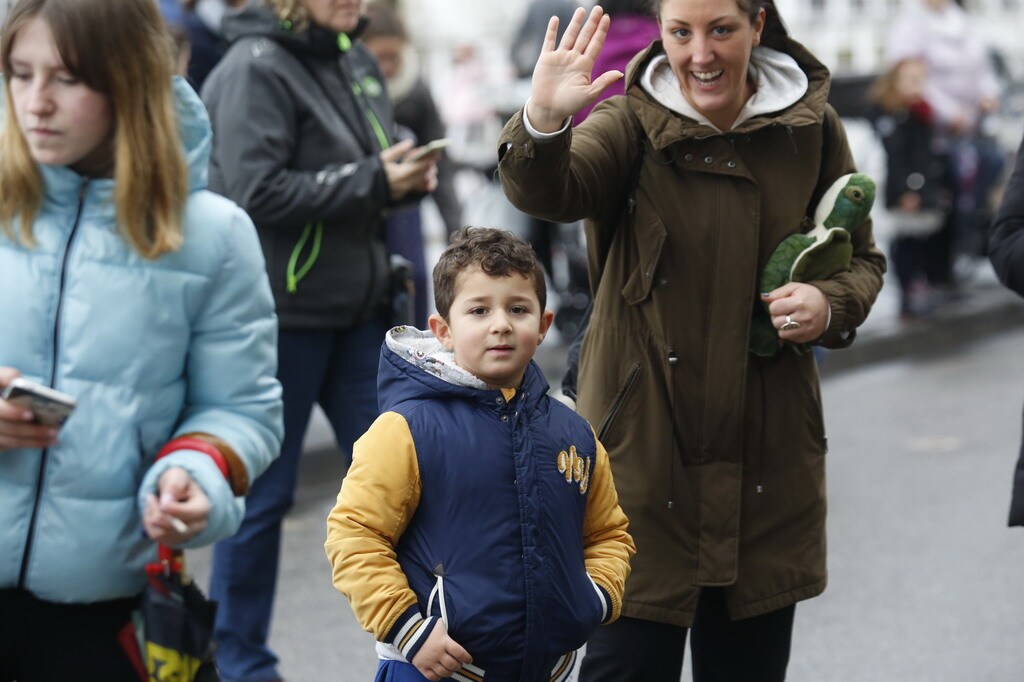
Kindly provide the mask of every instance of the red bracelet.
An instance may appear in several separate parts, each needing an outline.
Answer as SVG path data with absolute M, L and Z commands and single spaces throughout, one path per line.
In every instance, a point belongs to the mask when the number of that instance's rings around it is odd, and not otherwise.
M 200 452 L 209 456 L 214 462 L 224 477 L 230 481 L 230 475 L 227 462 L 223 454 L 213 445 L 199 438 L 186 436 L 173 439 L 166 444 L 157 454 L 155 459 L 158 460 L 176 451 L 183 450 L 191 450 Z

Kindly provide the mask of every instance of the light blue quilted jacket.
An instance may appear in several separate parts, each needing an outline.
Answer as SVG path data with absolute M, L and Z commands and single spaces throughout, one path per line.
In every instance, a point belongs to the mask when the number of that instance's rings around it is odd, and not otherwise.
M 282 433 L 280 386 L 276 379 L 276 321 L 261 250 L 251 220 L 234 203 L 205 190 L 207 160 L 213 139 L 202 102 L 185 82 L 176 78 L 175 95 L 191 187 L 184 218 L 185 245 L 178 251 L 149 262 L 135 253 L 116 230 L 112 200 L 113 180 L 87 180 L 67 168 L 42 166 L 47 196 L 33 228 L 38 244 L 29 250 L 0 232 L 0 365 L 15 367 L 27 377 L 78 397 L 78 407 L 61 431 L 59 444 L 51 448 L 0 451 L 0 588 L 21 587 L 43 599 L 60 602 L 89 602 L 135 595 L 144 587 L 144 564 L 155 559 L 155 545 L 142 534 L 141 503 L 162 472 L 172 464 L 186 468 L 213 502 L 208 528 L 189 545 L 203 545 L 236 532 L 244 508 L 208 455 L 182 450 L 154 464 L 155 453 L 176 434 L 205 431 L 226 441 L 244 460 L 251 481 L 264 471 L 278 452 Z

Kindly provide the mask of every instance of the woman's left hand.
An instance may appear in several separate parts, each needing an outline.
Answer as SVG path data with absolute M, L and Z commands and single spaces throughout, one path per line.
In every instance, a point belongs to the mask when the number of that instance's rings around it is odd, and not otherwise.
M 148 536 L 155 541 L 168 546 L 177 546 L 192 539 L 205 529 L 211 508 L 210 500 L 202 489 L 191 477 L 186 470 L 180 467 L 172 467 L 163 473 L 159 479 L 157 494 L 148 494 L 143 519 L 143 525 Z
M 829 320 L 830 307 L 826 296 L 819 288 L 804 283 L 790 282 L 765 295 L 762 300 L 768 304 L 773 326 L 778 330 L 780 339 L 794 343 L 806 343 L 816 341 L 825 333 Z

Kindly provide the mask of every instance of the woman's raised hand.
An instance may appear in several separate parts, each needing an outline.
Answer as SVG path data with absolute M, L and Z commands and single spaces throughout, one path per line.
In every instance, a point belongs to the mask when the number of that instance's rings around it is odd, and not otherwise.
M 558 23 L 557 16 L 550 19 L 541 52 L 533 73 L 531 96 L 528 106 L 527 115 L 532 126 L 540 132 L 555 132 L 564 126 L 566 119 L 597 98 L 603 90 L 623 76 L 622 72 L 614 70 L 602 74 L 595 80 L 591 80 L 594 63 L 604 44 L 611 19 L 596 5 L 588 17 L 585 9 L 577 8 L 561 39 L 556 46 Z

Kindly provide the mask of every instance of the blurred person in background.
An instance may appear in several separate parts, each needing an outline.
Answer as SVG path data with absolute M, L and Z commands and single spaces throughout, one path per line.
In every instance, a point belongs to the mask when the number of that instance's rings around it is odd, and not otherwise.
M 147 582 L 145 566 L 157 562 L 157 542 L 177 549 L 202 546 L 233 534 L 243 519 L 243 495 L 278 453 L 282 435 L 280 385 L 274 377 L 276 324 L 263 258 L 251 220 L 232 202 L 205 190 L 211 133 L 205 107 L 184 79 L 172 79 L 171 40 L 153 0 L 20 0 L 7 15 L 2 34 L 4 118 L 0 154 L 0 388 L 21 376 L 74 396 L 78 404 L 62 427 L 37 422 L 40 415 L 10 401 L 0 402 L 0 681 L 138 682 L 142 671 L 132 620 Z
M 558 17 L 561 30 L 567 27 L 574 12 L 581 4 L 573 0 L 532 0 L 514 34 L 511 44 L 510 56 L 516 78 L 530 78 L 540 52 L 549 19 L 553 16 Z
M 613 18 L 604 45 L 595 62 L 594 72 L 603 73 L 613 70 L 624 72 L 630 60 L 661 35 L 657 18 L 651 14 L 651 0 L 603 0 L 598 3 L 607 15 Z M 584 121 L 589 113 L 597 103 L 611 96 L 624 94 L 624 82 L 620 80 L 611 85 L 593 102 L 585 106 L 574 116 L 573 124 L 578 125 Z
M 909 0 L 891 27 L 886 43 L 886 60 L 890 65 L 907 58 L 920 58 L 927 64 L 927 74 L 923 95 L 934 111 L 936 131 L 950 164 L 949 175 L 952 192 L 953 209 L 942 228 L 927 238 L 925 267 L 931 284 L 950 294 L 954 293 L 958 284 L 954 267 L 956 253 L 982 254 L 991 214 L 990 196 L 1004 164 L 1003 156 L 984 132 L 983 125 L 986 116 L 997 111 L 1000 88 L 988 48 L 974 28 L 966 12 L 952 0 Z
M 183 56 L 184 66 L 178 70 L 187 77 L 198 92 L 209 73 L 226 52 L 228 45 L 222 34 L 221 23 L 226 12 L 244 6 L 246 0 L 158 0 L 161 10 L 176 41 L 181 45 L 180 52 Z
M 292 505 L 305 433 L 314 404 L 322 406 L 342 452 L 350 456 L 352 444 L 377 417 L 376 370 L 381 340 L 394 319 L 393 303 L 401 292 L 393 288 L 386 239 L 386 211 L 432 190 L 436 183 L 436 154 L 410 161 L 411 141 L 394 143 L 395 124 L 376 59 L 358 39 L 365 25 L 360 0 L 258 0 L 224 17 L 222 27 L 231 47 L 206 80 L 202 92 L 215 132 L 210 171 L 210 188 L 236 200 L 254 219 L 262 244 L 279 317 L 278 374 L 284 389 L 285 435 L 280 458 L 255 482 L 239 534 L 215 547 L 210 592 L 219 605 L 215 634 L 218 640 L 217 663 L 224 680 L 262 682 L 278 679 L 277 658 L 267 645 L 277 578 L 283 517 Z
M 394 110 L 395 123 L 411 132 L 416 143 L 423 144 L 446 137 L 446 130 L 427 82 L 421 77 L 419 61 L 400 17 L 389 3 L 379 0 L 367 4 L 364 12 L 369 24 L 359 38 L 378 60 Z M 402 256 L 411 263 L 415 288 L 414 318 L 413 325 L 420 329 L 426 328 L 428 308 L 428 285 L 420 204 L 411 204 L 403 207 L 391 209 L 388 218 L 387 236 L 390 253 Z M 443 152 L 437 163 L 438 170 L 437 187 L 432 195 L 444 223 L 447 237 L 461 229 L 461 208 L 455 192 L 454 166 Z
M 1019 295 L 1024 296 L 1024 139 L 1016 153 L 1015 167 L 1003 191 L 1001 202 L 996 214 L 989 244 L 989 257 L 1000 281 Z M 1023 440 L 1013 478 L 1009 526 L 1024 526 L 1024 442 Z
M 933 313 L 938 303 L 927 278 L 926 257 L 927 238 L 942 228 L 951 211 L 951 193 L 947 158 L 937 137 L 934 108 L 923 98 L 928 65 L 920 58 L 905 58 L 895 63 L 873 83 L 868 97 L 872 103 L 871 120 L 885 150 L 887 159 L 884 201 L 891 218 L 892 241 L 889 255 L 900 286 L 900 317 L 907 322 Z
M 567 223 L 564 227 L 527 215 L 525 237 L 531 243 L 553 286 L 558 302 L 554 326 L 570 340 L 576 337 L 586 317 L 590 301 L 589 283 L 587 278 L 585 256 L 578 244 L 578 226 Z M 552 16 L 559 19 L 559 39 L 580 3 L 573 0 L 532 0 L 512 39 L 510 54 L 515 75 L 518 79 L 530 79 L 540 53 L 548 23 Z M 556 255 L 560 250 L 565 256 L 565 277 L 556 277 Z M 512 112 L 505 112 L 506 117 Z

